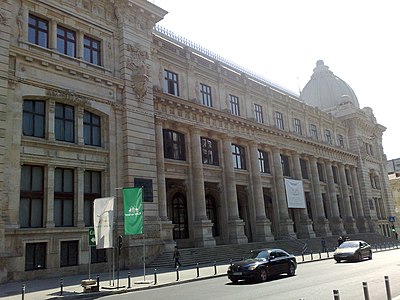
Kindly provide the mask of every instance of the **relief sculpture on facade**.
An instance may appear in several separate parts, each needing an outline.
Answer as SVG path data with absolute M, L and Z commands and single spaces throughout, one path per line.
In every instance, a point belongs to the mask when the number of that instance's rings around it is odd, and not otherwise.
M 131 53 L 130 57 L 128 61 L 128 68 L 130 68 L 132 72 L 132 86 L 134 91 L 136 95 L 139 100 L 143 99 L 147 93 L 147 84 L 149 80 L 148 71 L 148 67 L 146 64 L 146 60 L 148 56 L 147 52 L 140 49 L 132 45 L 128 45 L 128 49 Z

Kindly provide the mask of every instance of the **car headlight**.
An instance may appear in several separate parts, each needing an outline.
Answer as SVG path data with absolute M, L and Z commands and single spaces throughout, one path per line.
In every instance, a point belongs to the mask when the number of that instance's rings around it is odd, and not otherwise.
M 251 266 L 247 269 L 250 270 L 255 270 L 257 266 L 255 265 Z

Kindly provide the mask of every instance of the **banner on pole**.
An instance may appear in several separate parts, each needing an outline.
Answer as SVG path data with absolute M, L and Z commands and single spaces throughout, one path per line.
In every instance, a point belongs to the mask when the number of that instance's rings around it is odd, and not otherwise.
M 99 249 L 109 248 L 113 248 L 113 233 L 114 211 L 114 197 L 109 197 L 105 198 L 98 198 L 94 200 L 94 230 L 96 242 L 96 248 Z
M 142 188 L 135 187 L 131 188 L 124 188 L 123 191 L 124 213 L 124 234 L 128 235 L 143 234 L 143 211 L 142 194 L 143 196 Z

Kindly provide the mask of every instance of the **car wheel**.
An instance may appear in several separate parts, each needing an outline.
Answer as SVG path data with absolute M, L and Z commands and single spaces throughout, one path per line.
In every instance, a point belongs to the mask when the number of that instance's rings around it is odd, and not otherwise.
M 294 265 L 295 264 L 290 263 L 288 269 L 288 273 L 287 271 L 288 276 L 293 276 L 295 275 L 295 271 L 296 269 Z
M 363 258 L 362 259 L 362 255 L 360 252 L 358 255 L 358 261 L 361 262 Z
M 370 251 L 368 257 L 369 260 L 373 259 L 372 258 L 372 251 Z
M 338 263 L 340 263 L 341 259 L 337 259 L 336 257 L 335 261 Z
M 259 273 L 259 281 L 261 282 L 265 282 L 267 280 L 268 276 L 267 272 L 265 268 L 260 268 Z

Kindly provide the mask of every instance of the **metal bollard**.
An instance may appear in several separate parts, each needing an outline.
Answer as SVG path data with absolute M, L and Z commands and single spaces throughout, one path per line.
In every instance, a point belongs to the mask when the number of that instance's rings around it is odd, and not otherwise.
M 313 254 L 312 250 L 310 254 L 311 256 L 311 260 L 313 260 Z
M 319 252 L 319 259 L 321 259 L 321 252 Z
M 327 252 L 327 258 L 329 258 L 329 251 L 327 250 L 326 254 Z
M 302 253 L 302 260 L 304 263 L 304 253 Z
M 157 283 L 157 269 L 154 269 L 154 285 L 158 284 Z
M 388 276 L 384 276 L 386 289 L 387 297 L 388 300 L 391 300 L 392 299 L 391 294 L 390 286 L 389 282 L 389 278 Z
M 364 297 L 365 300 L 370 300 L 369 295 L 368 289 L 367 282 L 363 282 L 362 285 L 363 285 Z
M 337 290 L 333 290 L 334 300 L 340 300 L 340 298 L 339 291 Z
M 176 281 L 179 281 L 179 266 L 177 266 L 176 269 Z
M 60 296 L 64 295 L 63 294 L 63 278 L 61 278 L 60 281 Z
M 99 275 L 96 275 L 97 290 L 100 291 L 100 282 Z
M 199 266 L 199 263 L 196 264 L 197 278 L 200 276 Z
M 128 288 L 131 288 L 131 272 L 128 272 Z
M 217 268 L 216 261 L 214 261 L 214 275 L 217 275 Z
M 22 300 L 24 300 L 25 294 L 25 284 L 22 284 L 22 290 L 21 297 L 22 295 Z
M 232 266 L 232 259 L 230 259 L 230 266 Z

